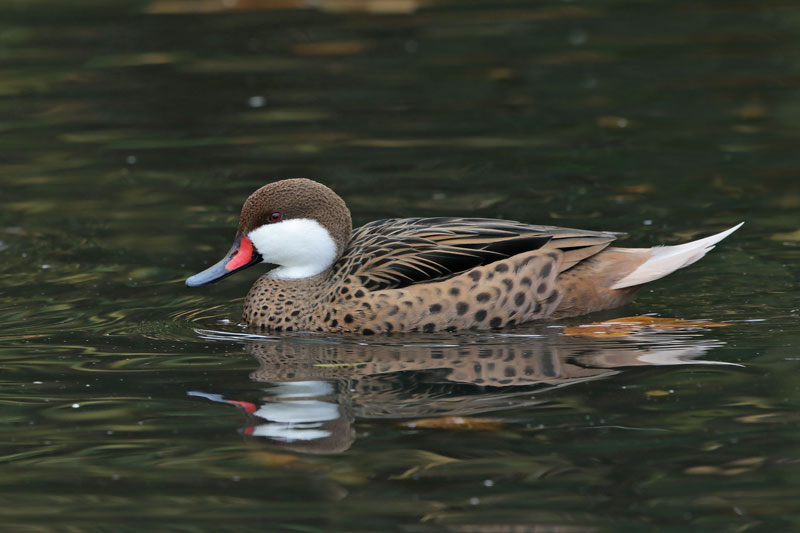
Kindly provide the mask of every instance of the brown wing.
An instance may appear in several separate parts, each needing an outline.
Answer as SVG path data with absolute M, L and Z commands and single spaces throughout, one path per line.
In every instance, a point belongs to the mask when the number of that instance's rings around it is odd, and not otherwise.
M 513 221 L 471 218 L 408 218 L 375 221 L 354 230 L 349 245 L 336 266 L 349 269 L 349 275 L 356 276 L 365 287 L 371 290 L 405 287 L 412 284 L 443 280 L 458 273 L 521 253 L 542 248 L 560 249 L 566 252 L 562 270 L 604 248 L 621 234 L 606 232 L 597 232 L 547 226 L 529 225 Z

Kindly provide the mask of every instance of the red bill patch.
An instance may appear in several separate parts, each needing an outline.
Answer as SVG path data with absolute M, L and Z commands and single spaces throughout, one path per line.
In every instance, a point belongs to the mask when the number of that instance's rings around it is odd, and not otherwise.
M 225 269 L 231 271 L 246 265 L 252 260 L 253 254 L 253 246 L 250 240 L 245 235 L 241 239 L 238 250 L 233 255 L 231 260 L 225 264 Z

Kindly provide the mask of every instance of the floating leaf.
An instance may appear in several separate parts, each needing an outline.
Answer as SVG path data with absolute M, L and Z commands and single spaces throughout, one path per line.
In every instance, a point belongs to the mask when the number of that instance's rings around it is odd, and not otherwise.
M 679 329 L 722 327 L 733 325 L 731 323 L 704 321 L 693 321 L 675 318 L 665 318 L 646 316 L 633 316 L 607 321 L 565 328 L 563 332 L 568 335 L 601 338 L 628 336 L 646 331 L 665 331 Z
M 322 11 L 335 12 L 364 12 L 376 14 L 409 14 L 415 12 L 419 7 L 419 2 L 415 0 L 326 0 L 321 2 L 315 2 Z
M 285 466 L 299 463 L 300 459 L 295 455 L 262 451 L 257 451 L 250 454 L 250 457 L 259 463 L 271 466 Z
M 637 185 L 631 185 L 619 187 L 616 189 L 624 193 L 639 194 L 643 194 L 655 191 L 655 186 L 651 184 L 641 184 Z
M 161 65 L 176 63 L 180 58 L 177 54 L 161 52 L 148 52 L 150 53 L 128 54 L 123 54 L 96 56 L 85 65 L 90 68 L 124 67 Z
M 403 427 L 414 429 L 418 428 L 433 429 L 458 430 L 483 431 L 490 431 L 494 432 L 502 429 L 503 425 L 502 421 L 496 419 L 463 417 L 452 416 L 446 417 L 421 419 L 400 424 Z
M 763 102 L 760 98 L 753 98 L 746 102 L 742 105 L 734 109 L 732 114 L 740 118 L 747 119 L 757 119 L 764 118 L 767 114 L 767 109 Z
M 735 460 L 728 463 L 729 465 L 736 466 L 759 466 L 766 462 L 767 458 L 763 456 L 755 456 L 751 457 L 746 457 Z
M 684 471 L 685 474 L 694 475 L 708 475 L 719 474 L 721 471 L 721 469 L 717 467 L 708 465 L 700 465 L 687 468 Z
M 793 232 L 779 233 L 774 234 L 769 237 L 770 240 L 781 241 L 800 241 L 800 229 Z
M 498 67 L 490 70 L 488 74 L 489 78 L 493 80 L 506 80 L 514 78 L 514 71 L 507 67 Z
M 623 129 L 627 128 L 631 126 L 631 121 L 625 117 L 613 116 L 601 116 L 596 118 L 596 123 L 599 127 L 611 129 Z
M 728 476 L 737 475 L 752 471 L 761 466 L 766 462 L 767 458 L 762 456 L 755 456 L 751 457 L 746 457 L 729 462 L 722 466 L 704 465 L 699 465 L 690 467 L 684 470 L 684 473 L 692 475 L 724 475 Z
M 320 0 L 312 2 L 305 0 L 249 0 L 245 1 L 229 0 L 154 0 L 145 6 L 144 12 L 160 14 L 212 13 L 226 11 L 284 10 L 289 9 L 317 9 L 321 11 L 337 13 L 346 12 L 363 12 L 375 14 L 409 14 L 415 12 L 419 7 L 419 0 Z

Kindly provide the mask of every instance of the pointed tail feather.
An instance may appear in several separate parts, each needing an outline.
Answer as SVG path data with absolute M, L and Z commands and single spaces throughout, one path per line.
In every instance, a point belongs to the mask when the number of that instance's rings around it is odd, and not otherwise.
M 725 231 L 699 240 L 675 246 L 663 246 L 652 248 L 650 257 L 633 271 L 612 285 L 610 289 L 620 289 L 639 285 L 659 279 L 679 269 L 692 264 L 700 259 L 719 242 L 741 227 L 745 223 L 743 222 Z

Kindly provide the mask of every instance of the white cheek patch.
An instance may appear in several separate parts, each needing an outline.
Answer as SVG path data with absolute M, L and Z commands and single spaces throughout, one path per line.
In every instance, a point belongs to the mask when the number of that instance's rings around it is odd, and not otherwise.
M 248 236 L 256 250 L 261 254 L 265 262 L 280 265 L 269 273 L 271 277 L 283 279 L 296 279 L 314 276 L 324 271 L 332 265 L 337 256 L 336 244 L 328 231 L 314 219 L 290 219 L 277 223 L 264 225 L 250 232 Z

